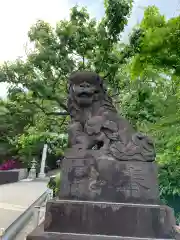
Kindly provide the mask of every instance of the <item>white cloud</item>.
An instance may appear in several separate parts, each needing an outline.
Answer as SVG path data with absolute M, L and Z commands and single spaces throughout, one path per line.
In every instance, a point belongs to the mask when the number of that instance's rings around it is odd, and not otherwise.
M 0 98 L 5 98 L 6 97 L 8 84 L 4 83 L 0 83 Z
M 15 59 L 18 56 L 24 55 L 24 45 L 27 41 L 27 33 L 31 25 L 35 23 L 37 19 L 42 19 L 49 22 L 53 24 L 59 20 L 68 16 L 69 12 L 69 5 L 68 1 L 60 0 L 4 0 L 0 0 L 0 7 L 1 11 L 0 18 L 0 27 L 1 31 L 0 46 L 0 61 Z
M 134 0 L 133 7 L 131 14 L 128 21 L 128 25 L 126 26 L 125 30 L 122 35 L 122 40 L 125 42 L 129 41 L 128 40 L 128 36 L 134 26 L 139 23 L 139 18 L 140 12 L 142 15 L 144 11 L 145 10 L 141 8 L 140 5 L 143 1 L 144 0 Z
M 20 56 L 24 56 L 24 45 L 28 42 L 27 33 L 31 25 L 35 23 L 37 19 L 42 19 L 49 22 L 49 23 L 54 24 L 59 20 L 68 17 L 69 13 L 69 4 L 70 6 L 69 0 L 9 0 L 0 0 L 0 7 L 1 11 L 0 18 L 0 29 L 1 33 L 0 42 L 0 63 L 7 60 L 13 60 Z M 5 96 L 6 91 L 6 87 L 4 84 L 0 84 L 0 96 Z

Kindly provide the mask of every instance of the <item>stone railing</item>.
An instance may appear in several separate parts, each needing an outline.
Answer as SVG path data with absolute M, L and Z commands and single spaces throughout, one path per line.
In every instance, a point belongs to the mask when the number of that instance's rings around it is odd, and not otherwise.
M 45 204 L 41 205 L 43 206 L 35 206 L 34 209 L 34 217 L 33 221 L 34 229 L 38 226 L 44 221 L 45 217 Z
M 5 230 L 6 229 L 0 229 L 0 240 L 13 240 L 17 239 L 19 240 L 19 238 L 16 238 L 16 237 L 29 222 L 29 221 L 33 216 L 33 225 L 32 230 L 44 220 L 45 212 L 45 207 L 47 200 L 49 200 L 51 197 L 48 190 L 47 190 L 24 212 Z
M 45 201 L 42 205 L 38 206 L 35 206 L 34 209 L 34 229 L 38 226 L 44 221 L 45 217 L 46 205 L 47 201 L 53 198 L 53 191 L 50 189 L 48 189 L 47 192 L 47 196 Z

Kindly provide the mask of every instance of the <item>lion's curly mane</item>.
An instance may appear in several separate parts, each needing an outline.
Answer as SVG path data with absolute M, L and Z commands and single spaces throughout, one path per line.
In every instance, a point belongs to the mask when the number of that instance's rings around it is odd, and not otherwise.
M 107 111 L 116 112 L 116 110 L 114 106 L 113 105 L 112 100 L 107 94 L 107 92 L 102 79 L 98 74 L 93 72 L 84 71 L 82 72 L 76 72 L 71 75 L 69 79 L 69 85 L 68 106 L 68 110 L 70 114 L 72 121 L 80 121 L 81 123 L 82 114 L 84 114 L 84 108 L 81 107 L 76 101 L 73 89 L 73 84 L 79 84 L 83 81 L 89 82 L 98 88 L 99 92 L 94 97 L 92 104 L 89 109 L 93 114 L 94 115 L 98 115 L 103 113 L 101 112 Z

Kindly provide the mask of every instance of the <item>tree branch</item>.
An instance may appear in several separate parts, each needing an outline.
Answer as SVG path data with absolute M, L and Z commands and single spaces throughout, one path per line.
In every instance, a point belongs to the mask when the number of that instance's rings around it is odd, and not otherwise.
M 61 111 L 63 112 L 47 112 L 44 114 L 51 116 L 49 115 L 60 116 L 68 116 L 69 114 L 70 113 L 63 111 L 65 112 Z
M 58 112 L 48 112 L 45 110 L 46 109 L 42 107 L 39 103 L 28 100 L 25 95 L 24 95 L 27 102 L 27 103 L 32 104 L 36 106 L 38 108 L 46 115 L 51 116 L 49 115 L 60 116 L 67 116 L 70 114 L 66 111 Z
M 61 102 L 63 101 L 56 96 L 55 96 L 51 98 L 51 100 L 55 100 L 59 105 L 60 107 L 67 111 L 68 110 L 67 106 L 63 103 Z
M 109 73 L 107 73 L 104 77 L 103 75 L 103 79 L 105 79 L 111 75 L 110 71 Z
M 66 116 L 62 121 L 60 127 L 61 128 L 65 122 L 66 120 Z

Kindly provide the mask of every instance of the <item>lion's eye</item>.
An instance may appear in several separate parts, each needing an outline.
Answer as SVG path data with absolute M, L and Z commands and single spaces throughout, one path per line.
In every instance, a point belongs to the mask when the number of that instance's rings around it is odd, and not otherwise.
M 75 83 L 72 87 L 73 91 L 75 91 Z
M 80 84 L 80 87 L 85 87 L 83 88 L 88 87 L 86 88 L 90 87 L 90 84 L 88 82 L 84 82 Z

